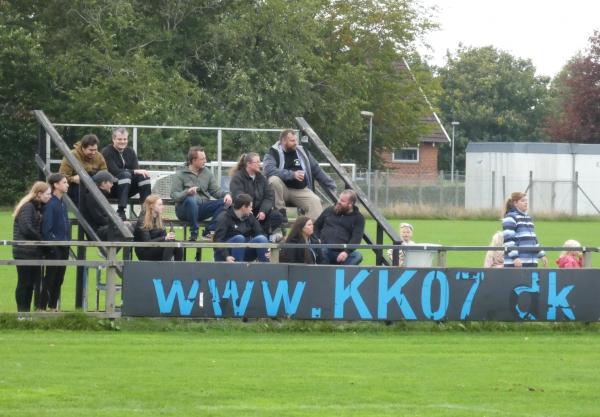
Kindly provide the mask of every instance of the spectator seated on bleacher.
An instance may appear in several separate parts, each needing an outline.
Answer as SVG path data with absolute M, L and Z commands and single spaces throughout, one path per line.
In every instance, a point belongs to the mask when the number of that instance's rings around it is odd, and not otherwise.
M 242 155 L 238 163 L 231 171 L 232 175 L 230 183 L 230 191 L 233 198 L 243 193 L 250 195 L 253 200 L 253 207 L 252 212 L 259 222 L 265 235 L 269 236 L 269 240 L 273 242 L 279 242 L 283 237 L 281 226 L 284 220 L 282 213 L 274 209 L 274 196 L 272 188 L 265 177 L 261 172 L 261 165 L 260 156 L 256 153 L 253 152 Z
M 172 229 L 168 232 L 164 229 L 162 214 L 164 206 L 162 200 L 158 194 L 151 194 L 144 202 L 142 211 L 137 221 L 134 233 L 134 240 L 137 242 L 171 242 L 175 241 L 175 234 Z M 154 248 L 150 247 L 136 247 L 135 250 L 138 259 L 146 261 L 181 261 L 183 258 L 183 249 L 170 247 L 163 248 L 159 247 Z
M 98 171 L 107 169 L 107 164 L 102 154 L 98 152 L 99 140 L 95 134 L 87 134 L 78 142 L 74 144 L 71 154 L 78 160 L 88 174 L 92 176 Z M 66 157 L 63 158 L 58 172 L 62 174 L 67 178 L 69 185 L 68 195 L 76 206 L 79 207 L 80 182 L 80 178 Z
M 319 182 L 322 186 L 335 192 L 336 188 L 335 182 L 323 171 L 315 159 L 303 147 L 298 144 L 298 138 L 294 130 L 288 129 L 281 132 L 279 141 L 272 146 L 264 158 L 264 171 L 274 192 L 276 208 L 284 214 L 286 205 L 296 206 L 311 219 L 316 220 L 323 210 L 320 198 L 314 192 L 315 181 Z
M 199 222 L 212 217 L 212 220 L 205 230 L 204 237 L 210 236 L 210 232 L 216 229 L 216 218 L 223 209 L 231 205 L 232 201 L 231 195 L 220 188 L 211 171 L 206 166 L 206 156 L 202 147 L 194 146 L 189 149 L 186 166 L 181 169 L 172 177 L 171 190 L 171 198 L 176 204 L 176 214 L 179 220 L 188 222 L 190 229 L 190 241 L 196 241 L 198 237 Z
M 148 171 L 139 168 L 138 158 L 134 150 L 128 146 L 128 131 L 124 128 L 118 128 L 113 131 L 112 138 L 112 144 L 105 147 L 102 152 L 107 164 L 109 172 L 117 178 L 116 186 L 111 191 L 110 196 L 118 199 L 118 208 L 117 213 L 122 220 L 126 220 L 126 216 L 125 212 L 129 198 L 139 193 L 141 204 L 151 192 L 151 182 Z
M 97 202 L 88 188 L 82 186 L 80 212 L 98 236 L 101 241 L 121 241 L 123 237 L 116 226 L 110 219 L 108 215 Z M 95 174 L 92 178 L 105 197 L 108 198 L 114 183 L 118 180 L 106 170 L 102 170 Z
M 268 243 L 268 239 L 263 233 L 262 229 L 258 221 L 252 213 L 252 197 L 247 194 L 240 194 L 235 198 L 232 206 L 218 216 L 214 240 L 221 243 Z M 269 262 L 267 256 L 268 248 L 255 249 L 239 247 L 241 248 L 216 248 L 214 251 L 216 261 L 237 262 L 249 262 L 256 259 L 261 262 Z
M 321 240 L 322 244 L 360 244 L 364 234 L 365 220 L 363 216 L 356 205 L 357 198 L 354 191 L 348 189 L 341 192 L 335 205 L 327 208 L 323 212 L 315 222 L 314 227 L 314 232 Z M 341 249 L 329 248 L 325 250 L 326 258 L 326 263 L 336 265 L 357 265 L 361 263 L 362 259 L 361 253 L 353 249 Z

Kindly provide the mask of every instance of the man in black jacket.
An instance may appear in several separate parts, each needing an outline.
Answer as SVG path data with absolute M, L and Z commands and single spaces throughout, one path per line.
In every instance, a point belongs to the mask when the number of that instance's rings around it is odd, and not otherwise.
M 128 203 L 128 198 L 138 193 L 140 196 L 140 203 L 142 204 L 147 196 L 151 193 L 151 182 L 148 171 L 139 168 L 138 158 L 134 150 L 128 146 L 128 131 L 124 128 L 116 128 L 112 134 L 112 144 L 105 147 L 102 151 L 105 160 L 108 167 L 108 171 L 118 179 L 117 183 L 111 192 L 110 196 L 118 199 L 118 207 L 117 214 L 124 220 L 126 219 L 125 210 Z
M 315 234 L 321 239 L 321 243 L 326 244 L 360 244 L 364 233 L 365 220 L 359 209 L 355 206 L 357 199 L 355 192 L 351 190 L 344 190 L 339 196 L 336 204 L 324 210 L 315 223 L 314 228 Z M 353 249 L 328 249 L 325 250 L 327 260 L 329 264 L 357 265 L 361 263 L 362 259 L 361 253 Z
M 247 194 L 240 194 L 234 198 L 233 205 L 219 215 L 217 219 L 217 223 L 214 238 L 215 242 L 228 243 L 268 243 L 267 237 L 263 234 L 262 229 L 256 218 L 252 214 L 252 197 Z M 240 247 L 242 248 L 219 248 L 214 250 L 216 261 L 237 262 L 247 262 L 257 259 L 261 262 L 268 262 L 267 253 L 267 249 L 252 249 Z
M 252 152 L 242 155 L 237 165 L 234 170 L 234 174 L 230 182 L 230 191 L 233 198 L 243 193 L 252 196 L 253 207 L 252 213 L 259 222 L 265 234 L 270 236 L 271 242 L 278 242 L 284 237 L 280 227 L 283 222 L 283 214 L 274 209 L 274 198 L 273 191 L 267 180 L 261 172 L 260 157 L 257 153 Z
M 123 237 L 111 220 L 94 198 L 89 189 L 82 187 L 80 210 L 83 216 L 98 236 L 103 241 L 117 241 Z M 118 180 L 106 170 L 102 170 L 95 174 L 92 178 L 102 193 L 108 198 L 114 183 Z

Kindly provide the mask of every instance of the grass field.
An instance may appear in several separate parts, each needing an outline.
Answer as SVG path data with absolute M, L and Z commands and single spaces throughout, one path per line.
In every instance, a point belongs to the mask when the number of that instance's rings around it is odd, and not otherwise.
M 600 408 L 596 397 L 600 379 L 596 366 L 600 358 L 600 334 L 596 332 L 513 331 L 509 332 L 406 331 L 393 329 L 387 331 L 267 333 L 210 328 L 204 331 L 144 332 L 31 331 L 13 330 L 0 332 L 0 416 L 246 416 L 555 416 L 568 417 L 599 416 Z
M 43 416 L 351 416 L 461 416 L 591 417 L 600 415 L 597 397 L 600 375 L 596 368 L 600 360 L 600 327 L 594 324 L 480 323 L 397 323 L 388 327 L 381 323 L 335 323 L 268 320 L 246 323 L 236 320 L 198 321 L 125 319 L 111 322 L 79 317 L 18 322 L 14 315 L 0 315 L 0 417 Z M 415 241 L 451 245 L 486 245 L 500 222 L 493 221 L 410 220 L 416 228 Z M 596 245 L 593 222 L 537 222 L 537 230 L 543 245 L 560 245 L 567 237 L 577 239 L 586 245 Z M 0 267 L 0 312 L 14 312 L 15 267 Z M 484 253 L 467 252 L 448 255 L 449 266 L 480 266 Z M 63 309 L 73 310 L 74 272 L 69 270 L 63 290 Z M 7 213 L 0 213 L 0 239 L 12 238 L 12 221 Z M 2 259 L 10 258 L 10 247 L 0 247 Z M 364 263 L 373 263 L 373 256 L 368 255 Z
M 419 243 L 430 243 L 459 246 L 483 246 L 488 245 L 492 235 L 500 226 L 500 222 L 492 220 L 442 220 L 420 219 L 392 219 L 391 224 L 397 228 L 400 222 L 408 221 L 414 226 L 415 232 L 414 240 Z M 576 239 L 582 244 L 588 246 L 599 246 L 596 232 L 597 226 L 594 221 L 542 221 L 536 222 L 536 230 L 542 244 L 548 246 L 561 246 L 566 239 Z M 16 267 L 0 266 L 0 312 L 13 312 L 17 310 L 14 299 L 14 290 L 16 283 Z M 449 252 L 447 258 L 447 265 L 451 267 L 479 267 L 483 264 L 484 252 Z M 74 309 L 75 268 L 68 268 L 63 289 L 62 309 L 69 311 Z M 12 219 L 9 211 L 0 212 L 0 239 L 12 239 Z M 4 259 L 12 259 L 11 248 L 3 245 L 0 249 L 0 256 Z M 365 265 L 374 265 L 374 256 L 372 251 L 363 251 Z M 367 223 L 367 231 L 373 238 L 375 235 L 375 223 L 369 219 Z M 210 250 L 203 250 L 204 260 L 212 260 L 212 254 Z M 549 253 L 550 266 L 554 266 L 554 262 L 559 253 Z M 600 255 L 594 254 L 593 262 L 595 266 L 600 264 Z M 90 287 L 89 300 L 95 300 L 95 290 Z M 90 250 L 91 258 L 97 257 L 94 250 Z

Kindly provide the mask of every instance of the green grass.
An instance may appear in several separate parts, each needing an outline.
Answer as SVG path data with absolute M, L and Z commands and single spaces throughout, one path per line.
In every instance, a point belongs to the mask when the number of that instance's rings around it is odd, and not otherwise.
M 500 228 L 500 221 L 486 220 L 443 220 L 421 219 L 393 219 L 389 222 L 397 229 L 401 222 L 410 222 L 415 228 L 414 240 L 419 243 L 433 243 L 446 245 L 471 246 L 483 246 L 488 245 L 493 233 Z M 560 246 L 568 239 L 575 239 L 584 245 L 591 246 L 598 246 L 595 221 L 571 221 L 567 220 L 555 221 L 536 221 L 536 230 L 542 244 L 548 246 Z M 14 267 L 6 266 L 0 266 L 0 312 L 13 312 L 17 310 L 14 299 L 14 290 L 16 283 L 16 271 Z M 483 264 L 484 252 L 449 252 L 447 258 L 447 266 L 452 267 L 479 267 Z M 66 311 L 74 311 L 75 268 L 68 268 L 63 289 L 62 309 Z M 12 218 L 9 211 L 0 212 L 0 239 L 12 239 Z M 364 265 L 374 265 L 374 255 L 372 251 L 364 250 Z M 0 246 L 0 257 L 7 259 L 12 258 L 11 247 L 5 246 Z M 91 308 L 95 303 L 95 292 L 92 279 L 88 293 Z M 367 223 L 367 231 L 374 239 L 376 226 L 370 219 Z M 206 261 L 212 260 L 212 252 L 204 249 L 203 256 Z M 554 262 L 559 253 L 549 253 L 550 266 L 554 266 Z M 600 255 L 594 253 L 593 264 L 597 266 L 600 261 Z M 91 259 L 98 259 L 95 249 L 89 251 Z M 192 251 L 188 251 L 188 258 L 193 257 Z M 101 296 L 101 310 L 103 305 Z
M 389 327 L 381 323 L 338 323 L 264 320 L 246 324 L 236 320 L 197 321 L 181 320 L 97 320 L 79 315 L 53 319 L 18 322 L 14 315 L 0 315 L 0 417 L 41 416 L 335 416 L 476 416 L 581 417 L 598 415 L 597 394 L 600 378 L 595 365 L 600 361 L 600 332 L 596 324 L 572 323 L 397 323 Z M 500 222 L 402 219 L 415 225 L 415 241 L 451 245 L 486 245 Z M 569 237 L 588 245 L 595 245 L 594 222 L 542 221 L 535 223 L 543 245 L 560 245 Z M 14 312 L 15 267 L 0 267 L 0 311 Z M 480 266 L 484 254 L 467 252 L 448 255 L 449 266 Z M 71 267 L 63 288 L 65 310 L 73 309 L 74 273 Z M 7 213 L 0 213 L 0 239 L 12 238 L 12 220 Z M 0 257 L 11 258 L 10 247 L 0 247 Z M 365 264 L 374 262 L 372 256 L 366 254 Z M 367 224 L 374 237 L 374 223 Z M 401 221 L 393 219 L 394 228 Z
M 598 416 L 597 389 L 600 376 L 593 364 L 600 360 L 600 334 L 585 332 L 548 332 L 478 333 L 402 331 L 341 333 L 262 333 L 209 329 L 204 332 L 127 332 L 3 331 L 0 336 L 0 416 L 173 416 L 192 415 L 229 416 L 399 416 Z

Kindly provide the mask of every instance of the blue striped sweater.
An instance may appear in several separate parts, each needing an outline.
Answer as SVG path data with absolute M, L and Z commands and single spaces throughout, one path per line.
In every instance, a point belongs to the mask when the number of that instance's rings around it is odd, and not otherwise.
M 505 217 L 502 222 L 503 227 L 504 245 L 506 248 L 511 247 L 517 247 L 504 255 L 504 262 L 505 266 L 512 266 L 515 259 L 519 258 L 525 264 L 537 264 L 538 259 L 545 256 L 544 250 L 525 252 L 518 249 L 524 247 L 536 247 L 540 246 L 535 232 L 532 218 L 526 213 L 521 212 L 514 207 L 507 212 Z

